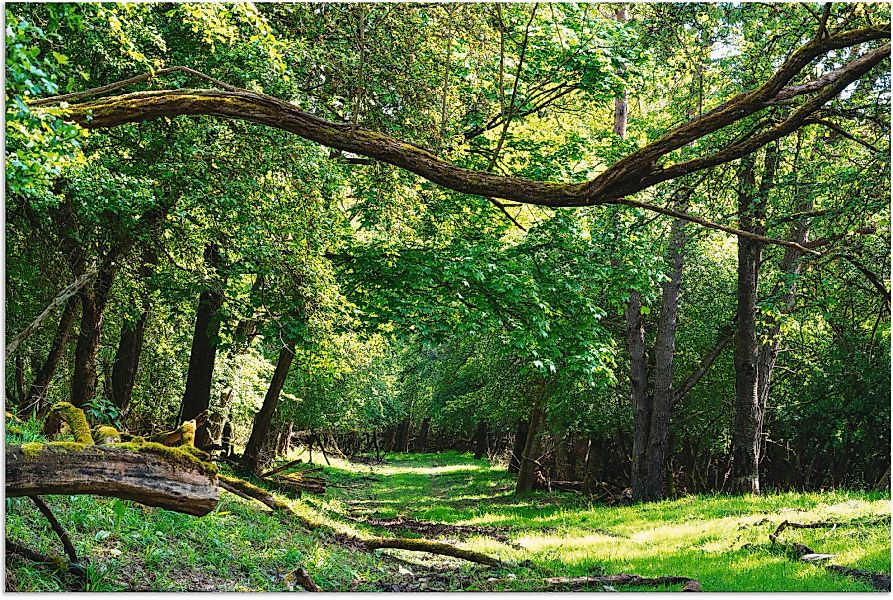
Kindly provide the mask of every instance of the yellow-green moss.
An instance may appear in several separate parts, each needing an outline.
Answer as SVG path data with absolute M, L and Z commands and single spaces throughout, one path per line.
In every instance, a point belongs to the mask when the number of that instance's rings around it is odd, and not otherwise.
M 30 442 L 21 444 L 22 451 L 26 459 L 32 459 L 38 457 L 42 451 L 53 452 L 74 452 L 84 450 L 87 446 L 93 444 L 86 444 L 77 442 L 57 441 L 48 443 Z
M 113 445 L 113 447 L 138 452 L 146 452 L 165 457 L 175 463 L 192 468 L 196 468 L 210 475 L 217 474 L 216 466 L 199 458 L 188 450 L 191 447 L 172 447 L 154 442 L 139 442 L 132 441 Z
M 98 426 L 95 432 L 94 439 L 103 444 L 116 443 L 121 441 L 121 435 L 114 427 L 108 426 Z
M 93 444 L 93 439 L 91 434 L 89 425 L 82 410 L 67 402 L 59 402 L 54 404 L 51 410 L 51 414 L 57 415 L 68 425 L 77 441 L 83 444 Z
M 39 455 L 42 448 L 43 444 L 36 442 L 29 442 L 27 443 L 23 443 L 21 446 L 23 453 L 26 459 L 31 459 L 35 458 Z

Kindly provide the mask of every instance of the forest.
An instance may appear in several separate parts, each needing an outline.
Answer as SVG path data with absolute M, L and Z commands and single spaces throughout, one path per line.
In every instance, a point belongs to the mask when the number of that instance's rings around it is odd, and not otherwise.
M 890 6 L 886 3 L 12 3 L 5 3 L 5 589 L 9 591 L 890 591 L 890 249 Z

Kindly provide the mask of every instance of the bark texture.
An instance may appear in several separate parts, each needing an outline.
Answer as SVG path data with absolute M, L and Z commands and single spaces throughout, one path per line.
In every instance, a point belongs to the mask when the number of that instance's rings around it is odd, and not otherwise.
M 288 375 L 294 356 L 295 342 L 290 342 L 281 349 L 274 374 L 260 410 L 255 416 L 250 437 L 242 457 L 242 468 L 251 472 L 257 472 L 260 466 L 260 452 L 268 436 L 273 418 L 281 392 Z
M 43 415 L 45 410 L 44 398 L 62 357 L 68 337 L 75 319 L 79 300 L 75 294 L 67 300 L 61 316 L 48 354 L 30 387 L 27 396 L 21 403 L 22 410 L 29 411 L 36 407 L 38 415 Z

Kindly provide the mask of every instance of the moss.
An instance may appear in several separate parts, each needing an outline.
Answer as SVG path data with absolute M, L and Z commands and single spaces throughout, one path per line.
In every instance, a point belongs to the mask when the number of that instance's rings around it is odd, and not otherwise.
M 26 459 L 33 459 L 40 455 L 42 451 L 53 452 L 73 452 L 80 451 L 92 444 L 87 444 L 76 442 L 57 441 L 48 443 L 30 442 L 21 444 L 22 451 Z
M 93 444 L 93 439 L 91 434 L 89 425 L 82 410 L 67 402 L 58 402 L 51 408 L 51 414 L 58 415 L 66 423 L 72 431 L 76 440 L 83 444 Z
M 15 426 L 11 426 L 6 429 L 6 433 L 9 435 L 21 435 L 23 434 L 23 430 L 21 427 Z
M 40 453 L 43 444 L 36 442 L 28 442 L 21 445 L 22 450 L 25 458 L 30 459 L 36 458 Z
M 132 441 L 113 445 L 114 447 L 137 452 L 146 452 L 162 456 L 177 464 L 192 468 L 196 468 L 205 473 L 212 475 L 217 473 L 216 466 L 201 459 L 187 449 L 190 447 L 172 447 L 154 442 L 140 442 Z
M 121 435 L 114 427 L 106 426 L 99 426 L 95 431 L 94 439 L 104 444 L 113 443 L 121 442 Z

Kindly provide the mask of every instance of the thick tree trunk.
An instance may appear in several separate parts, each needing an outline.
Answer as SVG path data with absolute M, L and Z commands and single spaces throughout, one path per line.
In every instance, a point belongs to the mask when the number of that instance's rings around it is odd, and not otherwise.
M 414 452 L 425 452 L 427 448 L 431 417 L 426 417 L 422 420 L 419 432 L 414 441 Z
M 97 360 L 101 338 L 101 333 L 107 299 L 106 295 L 97 290 L 86 286 L 79 293 L 82 308 L 80 326 L 75 353 L 74 370 L 71 388 L 71 402 L 75 407 L 80 407 L 93 398 L 96 394 L 98 380 L 97 371 Z
M 295 342 L 290 342 L 281 349 L 274 374 L 260 410 L 255 416 L 250 437 L 243 454 L 241 465 L 243 469 L 252 472 L 257 472 L 260 466 L 260 452 L 267 438 L 280 395 L 288 375 L 294 356 Z
M 135 321 L 128 320 L 123 324 L 121 333 L 112 371 L 112 401 L 123 412 L 128 409 L 136 379 L 142 347 L 144 333 L 148 319 L 148 298 L 140 315 Z
M 481 459 L 487 452 L 487 435 L 488 429 L 486 421 L 479 421 L 476 428 L 475 436 L 474 459 Z
M 676 220 L 672 225 L 669 247 L 670 279 L 663 284 L 661 308 L 654 353 L 655 361 L 654 387 L 646 452 L 644 480 L 639 490 L 633 489 L 634 498 L 647 501 L 661 499 L 664 494 L 667 456 L 671 414 L 674 397 L 673 385 L 675 344 L 679 295 L 681 287 L 683 267 L 683 254 L 686 238 L 684 221 Z
M 20 403 L 25 412 L 37 408 L 37 415 L 43 415 L 45 408 L 45 395 L 61 360 L 70 331 L 76 316 L 76 311 L 79 300 L 77 296 L 71 296 L 67 300 L 59 321 L 48 355 L 30 387 L 29 391 L 25 399 Z
M 730 491 L 741 493 L 760 493 L 759 466 L 762 438 L 762 416 L 758 380 L 758 365 L 759 345 L 756 328 L 759 271 L 763 244 L 755 240 L 738 237 L 738 303 L 735 354 L 736 384 L 736 408 L 735 423 L 732 438 L 732 462 L 729 484 Z M 739 196 L 739 221 L 741 228 L 750 231 L 761 231 L 768 193 L 771 188 L 778 156 L 771 146 L 766 151 L 764 171 L 759 190 L 755 189 L 754 165 L 752 160 L 744 165 Z
M 180 421 L 195 419 L 209 409 L 212 380 L 217 348 L 217 339 L 220 323 L 217 314 L 223 302 L 222 292 L 216 289 L 206 289 L 200 295 L 196 314 L 195 325 L 186 384 L 181 410 Z M 210 244 L 205 251 L 205 262 L 213 268 L 219 265 L 220 259 L 217 248 Z M 210 438 L 206 426 L 201 426 L 196 435 L 196 446 L 201 447 L 208 445 Z
M 184 453 L 158 445 L 137 451 L 109 446 L 85 446 L 79 449 L 53 444 L 43 444 L 37 451 L 24 449 L 16 444 L 6 448 L 6 496 L 13 497 L 52 494 L 69 495 L 99 495 L 131 500 L 147 505 L 199 516 L 207 514 L 217 505 L 218 498 L 217 477 L 208 466 Z
M 540 433 L 545 420 L 545 395 L 546 384 L 544 380 L 533 383 L 535 403 L 530 420 L 523 452 L 520 458 L 520 464 L 516 486 L 516 493 L 528 492 L 533 489 L 539 449 Z
M 512 452 L 509 462 L 508 469 L 508 473 L 517 473 L 520 468 L 522 454 L 523 454 L 529 428 L 529 420 L 521 419 L 518 422 L 514 438 Z
M 396 431 L 395 448 L 395 452 L 407 452 L 408 450 L 410 427 L 411 423 L 409 415 L 399 423 Z

